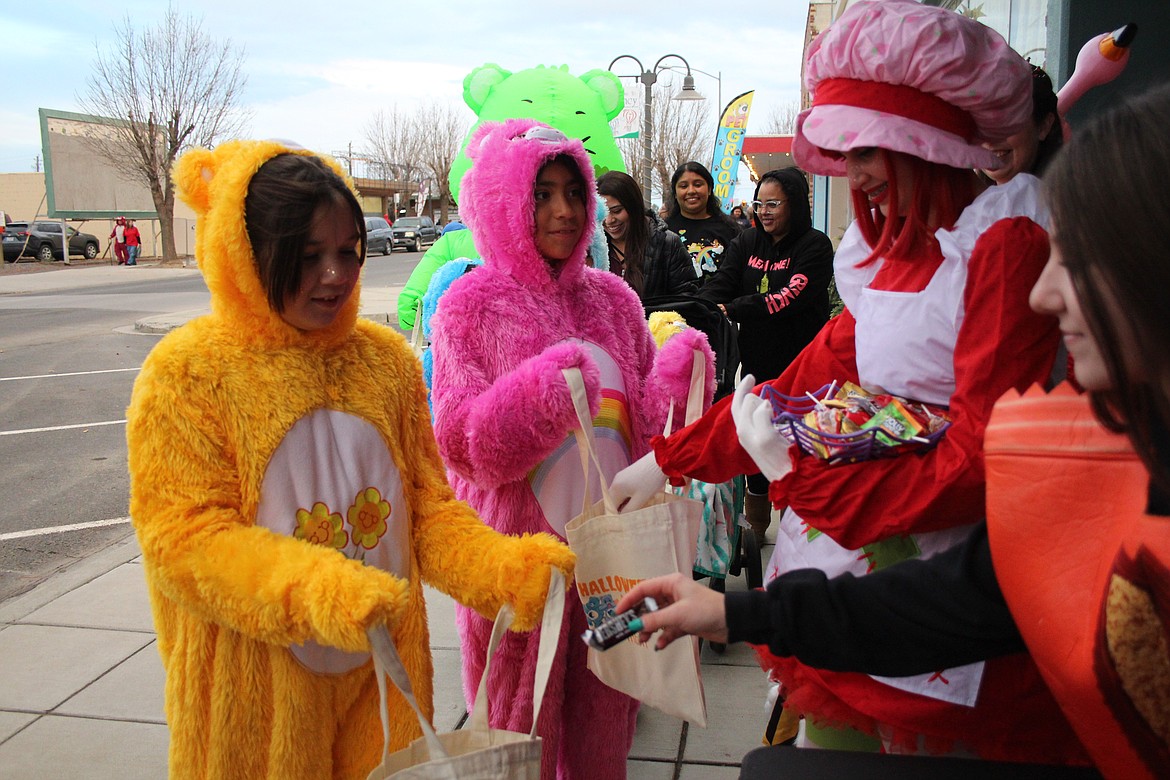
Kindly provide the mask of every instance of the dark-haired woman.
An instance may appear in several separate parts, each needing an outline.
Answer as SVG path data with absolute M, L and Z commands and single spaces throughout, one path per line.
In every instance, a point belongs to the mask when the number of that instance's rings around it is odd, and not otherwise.
M 700 163 L 691 161 L 678 166 L 671 178 L 672 197 L 666 223 L 667 227 L 680 236 L 702 285 L 715 274 L 731 241 L 741 232 L 740 226 L 722 212 L 719 199 L 714 193 L 714 180 L 708 169 Z
M 983 145 L 1001 160 L 1002 166 L 995 169 L 985 169 L 981 172 L 996 184 L 1003 184 L 1022 171 L 1040 177 L 1063 144 L 1063 130 L 1057 110 L 1057 98 L 1050 78 L 1044 70 L 1032 65 L 1032 122 L 1020 131 L 999 142 Z
M 752 227 L 752 220 L 744 212 L 742 205 L 737 205 L 732 208 L 730 216 L 733 221 L 743 229 L 747 229 Z
M 661 220 L 644 214 L 641 189 L 631 176 L 622 172 L 610 171 L 598 179 L 598 191 L 607 206 L 607 215 L 603 223 L 608 249 L 609 269 L 623 278 L 642 300 L 655 297 L 681 295 L 694 292 L 698 285 L 696 273 L 678 235 L 668 230 Z
M 826 234 L 812 228 L 807 182 L 803 173 L 793 167 L 766 172 L 756 186 L 753 205 L 754 225 L 732 241 L 717 272 L 704 286 L 698 296 L 716 302 L 727 317 L 740 325 L 738 339 L 742 370 L 762 382 L 777 378 L 796 356 L 814 338 L 830 317 L 828 287 L 833 271 L 833 246 Z M 747 478 L 746 516 L 761 545 L 770 522 L 771 505 L 768 499 L 768 480 L 762 474 L 752 474 Z

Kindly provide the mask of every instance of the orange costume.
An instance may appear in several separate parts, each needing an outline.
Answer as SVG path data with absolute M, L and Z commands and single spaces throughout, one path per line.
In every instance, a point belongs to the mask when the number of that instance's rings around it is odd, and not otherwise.
M 1107 778 L 1164 778 L 1170 762 L 1170 518 L 1153 514 L 1147 504 L 1148 473 L 1124 436 L 1107 432 L 1094 418 L 1087 400 L 1063 384 L 1046 396 L 1036 390 L 999 401 L 986 430 L 985 451 L 989 537 L 997 580 L 1036 665 L 1096 765 Z

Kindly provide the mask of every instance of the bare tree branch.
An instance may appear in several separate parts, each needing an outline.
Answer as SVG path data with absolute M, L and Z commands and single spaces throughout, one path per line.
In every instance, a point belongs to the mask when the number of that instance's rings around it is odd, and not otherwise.
M 176 158 L 189 146 L 211 146 L 217 138 L 240 134 L 250 115 L 239 105 L 247 79 L 240 70 L 245 55 L 228 41 L 217 42 L 204 32 L 201 20 L 181 15 L 171 6 L 158 26 L 136 30 L 128 15 L 115 29 L 114 46 L 107 52 L 98 49 L 87 92 L 79 101 L 86 112 L 115 120 L 108 135 L 91 138 L 92 148 L 119 170 L 125 179 L 147 185 L 159 216 L 164 259 L 176 258 L 173 222 L 174 192 L 170 171 Z
M 413 111 L 405 111 L 395 107 L 376 113 L 366 125 L 364 153 L 386 178 L 405 184 L 407 189 L 414 191 L 425 181 L 431 185 L 430 191 L 438 195 L 441 205 L 440 221 L 446 223 L 450 202 L 449 172 L 470 122 L 451 104 L 430 102 Z
M 451 198 L 449 176 L 452 165 L 459 151 L 462 140 L 470 125 L 464 113 L 451 104 L 434 102 L 424 105 L 416 116 L 420 141 L 421 161 L 433 178 L 440 201 L 440 222 L 446 224 Z
M 789 135 L 794 133 L 797 117 L 800 112 L 800 104 L 798 98 L 789 102 L 773 108 L 766 120 L 764 127 L 764 134 L 779 135 Z

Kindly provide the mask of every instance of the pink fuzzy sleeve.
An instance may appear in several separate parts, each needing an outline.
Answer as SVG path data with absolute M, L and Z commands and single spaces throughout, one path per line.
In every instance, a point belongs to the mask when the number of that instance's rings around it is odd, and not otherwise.
M 674 426 L 677 430 L 683 426 L 693 361 L 693 351 L 700 351 L 706 364 L 706 374 L 702 408 L 704 412 L 710 405 L 715 388 L 714 365 L 714 356 L 705 336 L 701 331 L 689 328 L 672 337 L 659 349 L 645 387 L 645 412 L 649 429 L 653 434 L 662 431 L 666 420 L 669 401 L 674 403 Z
M 550 454 L 578 424 L 563 369 L 573 367 L 581 369 L 590 403 L 590 414 L 595 416 L 600 406 L 600 376 L 598 367 L 583 347 L 577 344 L 557 344 L 521 362 L 506 373 L 490 380 L 469 354 L 460 355 L 457 350 L 440 349 L 436 352 L 433 394 L 436 438 L 447 466 L 477 487 L 489 489 L 524 477 L 534 466 Z

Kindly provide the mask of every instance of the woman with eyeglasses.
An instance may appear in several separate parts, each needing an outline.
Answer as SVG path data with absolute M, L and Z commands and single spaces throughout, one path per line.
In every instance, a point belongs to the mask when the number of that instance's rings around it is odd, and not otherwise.
M 722 211 L 720 200 L 714 193 L 714 180 L 709 170 L 699 162 L 689 161 L 678 166 L 671 177 L 671 195 L 666 223 L 668 229 L 679 235 L 690 257 L 701 285 L 706 283 L 716 272 L 730 244 L 741 231 L 740 226 Z
M 807 182 L 803 173 L 794 167 L 768 171 L 759 179 L 752 204 L 754 225 L 732 241 L 717 272 L 700 291 L 698 296 L 715 302 L 729 319 L 739 324 L 738 342 L 743 373 L 755 376 L 758 381 L 775 380 L 829 320 L 830 307 L 828 287 L 833 271 L 833 248 L 828 236 L 812 227 Z M 761 474 L 748 475 L 745 513 L 760 544 L 770 523 L 771 504 L 768 498 L 768 479 Z

